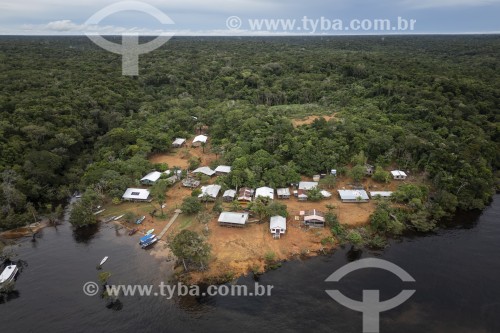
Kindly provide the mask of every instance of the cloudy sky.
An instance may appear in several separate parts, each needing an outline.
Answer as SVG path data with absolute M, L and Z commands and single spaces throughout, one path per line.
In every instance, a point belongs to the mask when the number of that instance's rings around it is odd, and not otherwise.
M 243 35 L 294 34 L 331 34 L 416 33 L 420 34 L 433 33 L 500 33 L 500 0 L 380 0 L 374 1 L 360 0 L 146 0 L 139 2 L 123 2 L 112 0 L 0 0 L 0 34 L 21 34 L 25 35 L 44 34 L 82 34 L 90 32 L 104 34 L 136 33 L 153 34 L 162 31 L 173 32 L 178 35 Z M 383 25 L 379 31 L 375 29 L 375 20 L 389 20 L 390 28 Z M 112 10 L 101 10 L 114 3 Z M 413 31 L 409 27 L 410 20 L 414 20 Z M 157 9 L 156 16 L 150 11 L 153 7 Z

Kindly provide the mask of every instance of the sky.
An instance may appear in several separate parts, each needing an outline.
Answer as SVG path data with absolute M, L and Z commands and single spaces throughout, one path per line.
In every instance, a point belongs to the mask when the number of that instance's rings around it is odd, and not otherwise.
M 166 32 L 178 35 L 331 35 L 356 34 L 452 34 L 475 33 L 500 33 L 500 0 L 379 0 L 375 1 L 357 0 L 152 0 L 121 2 L 113 0 L 0 0 L 0 35 L 81 35 L 86 33 L 103 34 L 124 34 L 155 35 Z

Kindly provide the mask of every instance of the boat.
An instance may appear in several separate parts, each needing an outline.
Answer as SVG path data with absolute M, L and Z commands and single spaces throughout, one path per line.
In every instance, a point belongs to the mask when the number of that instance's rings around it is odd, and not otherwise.
M 124 217 L 126 215 L 121 215 L 115 218 L 114 217 L 114 221 L 117 221 Z
M 1 286 L 6 283 L 13 281 L 13 280 L 15 276 L 18 271 L 18 268 L 16 264 L 12 264 L 7 266 L 6 267 L 0 275 L 0 286 Z
M 129 231 L 129 236 L 131 236 L 135 234 L 139 229 L 140 228 L 133 228 L 133 229 Z
M 101 266 L 108 260 L 108 256 L 105 256 L 100 263 L 99 267 L 100 266 Z
M 142 216 L 142 217 L 138 219 L 135 223 L 136 224 L 141 224 L 146 218 L 146 216 Z
M 147 231 L 146 234 L 147 235 L 152 234 L 155 230 L 156 229 L 151 229 Z
M 144 249 L 157 242 L 158 241 L 157 236 L 153 234 L 149 234 L 141 238 L 139 243 L 141 247 L 142 248 Z
M 115 216 L 111 216 L 107 218 L 102 222 L 107 223 L 108 223 L 115 219 Z
M 94 215 L 98 215 L 105 211 L 105 209 L 100 209 L 102 210 L 99 210 L 93 213 Z

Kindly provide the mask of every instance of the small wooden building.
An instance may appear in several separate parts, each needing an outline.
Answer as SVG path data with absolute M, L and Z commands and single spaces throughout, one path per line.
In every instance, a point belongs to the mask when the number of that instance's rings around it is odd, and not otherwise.
M 184 138 L 176 138 L 174 142 L 172 143 L 172 147 L 175 148 L 180 148 L 184 146 L 186 142 L 186 139 Z
M 325 226 L 325 222 L 324 213 L 321 212 L 314 209 L 315 210 L 301 212 L 301 215 L 303 215 L 304 224 L 307 226 L 312 227 L 323 227 Z
M 246 204 L 252 201 L 254 190 L 246 187 L 244 187 L 239 190 L 238 199 L 238 201 L 242 204 Z
M 394 180 L 405 180 L 407 178 L 407 174 L 404 172 L 400 170 L 395 170 L 391 171 L 391 173 L 392 175 Z
M 234 199 L 236 195 L 236 191 L 231 189 L 230 190 L 226 190 L 223 195 L 223 201 L 228 202 L 232 202 Z
M 291 195 L 289 188 L 279 188 L 278 187 L 277 192 L 278 199 L 290 199 Z

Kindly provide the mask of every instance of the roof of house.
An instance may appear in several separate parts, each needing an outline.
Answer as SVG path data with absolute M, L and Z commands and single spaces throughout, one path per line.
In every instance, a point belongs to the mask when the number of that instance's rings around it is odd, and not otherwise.
M 244 213 L 238 212 L 222 212 L 219 217 L 218 222 L 227 223 L 238 224 L 243 225 L 247 222 L 248 218 L 248 212 L 242 212 Z
M 226 173 L 230 173 L 231 171 L 231 166 L 219 165 L 221 166 L 218 166 L 215 170 L 215 172 Z
M 209 167 L 205 166 L 206 167 L 200 167 L 191 172 L 194 173 L 202 173 L 206 175 L 211 176 L 215 174 L 215 171 L 213 170 Z
M 307 195 L 306 191 L 303 189 L 299 189 L 298 191 L 297 189 L 297 194 L 298 198 L 306 198 L 306 200 L 308 196 Z
M 304 221 L 317 220 L 324 222 L 325 221 L 324 214 L 314 209 L 315 210 L 304 212 Z
M 322 190 L 321 193 L 322 196 L 326 198 L 329 198 L 333 195 L 331 193 L 325 190 Z
M 313 182 L 301 181 L 303 182 L 299 182 L 299 189 L 304 190 L 310 190 L 318 186 L 318 182 Z
M 272 216 L 270 220 L 270 229 L 273 229 L 278 228 L 286 230 L 286 218 L 281 216 Z
M 290 192 L 289 188 L 278 188 L 277 191 L 278 196 L 290 196 Z
M 234 198 L 236 195 L 236 191 L 234 190 L 226 190 L 223 195 L 223 197 L 229 197 Z
M 404 172 L 400 170 L 394 170 L 390 172 L 392 173 L 391 174 L 395 177 L 399 176 L 406 177 L 407 177 L 407 174 Z
M 356 200 L 361 197 L 361 200 L 369 200 L 369 198 L 367 192 L 363 190 L 338 190 L 338 192 L 342 200 Z
M 124 199 L 142 200 L 146 200 L 148 199 L 150 194 L 149 190 L 145 189 L 129 188 L 125 191 L 125 192 L 122 197 Z
M 372 198 L 377 196 L 384 197 L 389 197 L 391 196 L 393 192 L 391 191 L 372 191 L 368 193 L 370 193 L 370 197 L 372 197 Z
M 213 185 L 203 186 L 201 189 L 202 193 L 197 197 L 201 198 L 204 197 L 206 195 L 211 196 L 209 197 L 216 198 L 221 188 L 221 186 L 219 185 L 215 185 L 215 184 Z
M 272 199 L 274 199 L 274 189 L 269 187 L 260 187 L 255 190 L 255 196 L 256 198 L 261 197 L 266 197 Z
M 186 139 L 184 138 L 176 138 L 174 142 L 173 141 L 173 145 L 181 145 L 185 143 L 186 141 Z
M 148 174 L 141 179 L 141 182 L 145 181 L 156 182 L 161 177 L 162 173 L 157 171 L 155 171 Z
M 193 140 L 193 143 L 199 142 L 206 143 L 208 139 L 208 137 L 204 135 L 200 135 L 196 136 Z
M 247 188 L 248 187 L 244 187 L 240 189 L 239 192 L 238 200 L 247 199 L 247 200 L 251 200 L 252 197 L 254 192 L 253 189 Z

